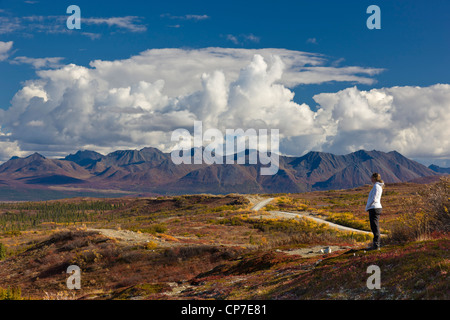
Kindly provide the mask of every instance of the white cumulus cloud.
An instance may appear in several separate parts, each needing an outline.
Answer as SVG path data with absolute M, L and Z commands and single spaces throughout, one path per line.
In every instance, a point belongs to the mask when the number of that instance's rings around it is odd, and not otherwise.
M 167 49 L 149 50 L 128 59 L 112 61 L 95 60 L 87 67 L 71 64 L 55 69 L 37 71 L 37 79 L 27 81 L 15 95 L 8 110 L 0 110 L 1 142 L 11 144 L 0 156 L 4 159 L 20 152 L 37 151 L 50 155 L 61 155 L 81 149 L 92 149 L 106 152 L 123 148 L 139 148 L 150 145 L 169 152 L 173 144 L 170 139 L 172 131 L 179 128 L 192 129 L 195 120 L 203 121 L 204 130 L 215 127 L 225 133 L 225 129 L 280 129 L 281 152 L 298 156 L 312 149 L 340 153 L 362 149 L 397 150 L 408 156 L 439 156 L 448 155 L 450 85 L 443 84 L 427 87 L 395 87 L 361 91 L 354 86 L 339 92 L 316 94 L 317 111 L 313 111 L 308 105 L 294 102 L 292 87 L 302 84 L 342 81 L 354 83 L 374 83 L 373 77 L 382 70 L 354 66 L 330 67 L 325 56 L 303 52 L 280 49 L 244 49 L 206 48 L 197 50 Z
M 450 84 L 437 84 L 429 87 L 410 86 L 375 89 L 368 91 L 361 91 L 354 87 L 343 90 L 336 93 L 324 93 L 314 96 L 314 100 L 319 104 L 321 108 L 318 112 L 317 119 L 323 126 L 328 126 L 327 142 L 323 146 L 324 150 L 339 153 L 350 152 L 362 149 L 395 150 L 411 157 L 450 157 Z

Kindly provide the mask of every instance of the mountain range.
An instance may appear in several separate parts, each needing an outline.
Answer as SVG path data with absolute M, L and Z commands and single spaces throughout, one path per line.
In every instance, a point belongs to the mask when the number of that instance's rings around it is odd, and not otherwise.
M 168 194 L 184 194 L 207 193 L 215 194 L 238 193 L 294 193 L 308 191 L 351 188 L 370 183 L 370 177 L 373 172 L 379 172 L 386 183 L 405 182 L 430 177 L 437 177 L 445 171 L 437 172 L 394 151 L 388 152 L 360 150 L 346 155 L 338 155 L 321 152 L 310 152 L 301 157 L 279 156 L 279 171 L 274 175 L 260 175 L 261 164 L 249 164 L 249 156 L 252 151 L 246 150 L 245 155 L 246 159 L 245 164 L 173 164 L 170 153 L 164 153 L 155 148 L 148 147 L 140 150 L 120 150 L 104 155 L 94 151 L 82 150 L 61 159 L 50 159 L 36 153 L 23 158 L 15 157 L 0 165 L 0 186 L 23 189 L 34 188 L 73 188 L 79 190 L 114 190 L 135 193 Z M 190 156 L 194 155 L 193 149 Z

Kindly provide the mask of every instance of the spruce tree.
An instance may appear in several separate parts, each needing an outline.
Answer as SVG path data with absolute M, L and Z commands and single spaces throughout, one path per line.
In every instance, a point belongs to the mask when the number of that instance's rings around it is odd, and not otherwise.
M 6 258 L 6 247 L 2 244 L 4 243 L 0 243 L 0 261 Z

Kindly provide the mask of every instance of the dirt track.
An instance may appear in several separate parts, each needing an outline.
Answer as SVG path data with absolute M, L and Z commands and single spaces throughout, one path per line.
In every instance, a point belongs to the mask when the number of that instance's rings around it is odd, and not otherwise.
M 302 217 L 313 220 L 316 222 L 321 223 L 327 224 L 329 226 L 337 229 L 343 231 L 353 232 L 367 234 L 373 234 L 370 232 L 366 231 L 344 226 L 327 221 L 326 220 L 311 216 L 309 212 L 300 213 L 300 212 L 271 211 L 267 211 L 267 215 L 261 215 L 262 218 L 288 218 L 290 219 L 295 218 Z M 269 198 L 261 200 L 261 198 L 251 198 L 250 201 L 255 202 L 255 200 L 259 200 L 259 202 L 255 204 L 252 208 L 252 210 L 257 211 L 261 210 L 265 206 L 275 198 Z

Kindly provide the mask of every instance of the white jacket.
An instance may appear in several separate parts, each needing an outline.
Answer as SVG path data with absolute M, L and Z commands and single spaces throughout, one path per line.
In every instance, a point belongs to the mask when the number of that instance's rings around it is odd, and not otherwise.
M 372 189 L 369 194 L 368 199 L 365 210 L 367 211 L 371 209 L 382 208 L 381 203 L 381 197 L 384 183 L 376 182 L 375 182 Z

